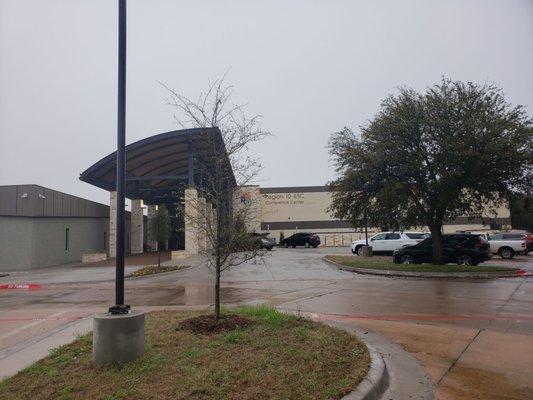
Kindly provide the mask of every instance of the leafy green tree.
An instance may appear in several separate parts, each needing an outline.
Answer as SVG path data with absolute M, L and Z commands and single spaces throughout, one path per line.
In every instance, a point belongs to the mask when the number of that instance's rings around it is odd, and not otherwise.
M 165 242 L 170 238 L 171 230 L 171 226 L 170 219 L 163 206 L 159 206 L 157 212 L 155 216 L 151 221 L 149 228 L 149 233 L 151 240 L 158 242 L 158 268 L 161 264 L 161 243 Z
M 370 225 L 379 226 L 409 227 L 426 225 L 431 232 L 433 244 L 433 263 L 443 264 L 442 227 L 444 222 L 461 216 L 481 217 L 485 210 L 494 211 L 513 193 L 525 192 L 532 181 L 533 123 L 522 106 L 511 106 L 505 99 L 502 91 L 494 86 L 460 82 L 443 79 L 441 83 L 429 88 L 423 94 L 404 88 L 384 100 L 378 113 L 358 134 L 347 128 L 331 136 L 328 146 L 339 177 L 328 185 L 333 192 L 331 211 L 339 218 L 351 221 L 356 226 L 361 226 L 366 214 Z

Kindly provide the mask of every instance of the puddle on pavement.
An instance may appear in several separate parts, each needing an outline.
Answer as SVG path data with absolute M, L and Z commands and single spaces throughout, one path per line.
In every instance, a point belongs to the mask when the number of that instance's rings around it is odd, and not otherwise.
M 170 288 L 144 289 L 138 288 L 131 292 L 126 294 L 130 298 L 129 302 L 133 305 L 144 306 L 179 305 L 200 305 L 213 303 L 214 299 L 213 287 L 210 285 L 187 285 Z M 249 299 L 245 290 L 230 288 L 221 288 L 221 292 L 222 302 L 227 303 L 237 303 Z

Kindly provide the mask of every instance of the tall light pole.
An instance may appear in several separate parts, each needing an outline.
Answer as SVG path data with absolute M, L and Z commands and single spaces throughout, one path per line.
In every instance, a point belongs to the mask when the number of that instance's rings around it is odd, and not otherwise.
M 93 353 L 92 358 L 94 366 L 99 367 L 107 364 L 124 363 L 132 361 L 141 356 L 146 351 L 145 332 L 145 314 L 141 311 L 130 311 L 129 305 L 124 305 L 124 287 L 125 223 L 125 197 L 124 193 L 125 179 L 125 145 L 126 101 L 126 0 L 119 0 L 118 60 L 118 100 L 116 176 L 117 205 L 116 254 L 116 279 L 115 286 L 116 294 L 115 305 L 109 308 L 109 313 L 95 315 L 93 322 Z
M 119 0 L 119 5 L 118 52 L 118 104 L 117 127 L 117 146 L 116 169 L 117 214 L 116 219 L 116 271 L 115 294 L 115 306 L 109 308 L 110 313 L 115 314 L 126 314 L 129 310 L 129 306 L 124 304 L 124 269 L 125 247 L 125 196 L 124 192 L 125 180 L 125 158 L 126 114 L 126 0 Z

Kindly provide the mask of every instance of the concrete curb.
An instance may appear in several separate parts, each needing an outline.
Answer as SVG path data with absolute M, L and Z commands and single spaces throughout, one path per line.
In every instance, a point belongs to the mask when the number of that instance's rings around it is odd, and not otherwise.
M 357 326 L 333 319 L 325 319 L 313 312 L 304 312 L 288 309 L 278 308 L 279 311 L 294 315 L 299 315 L 335 328 L 343 330 L 355 336 L 366 345 L 371 357 L 371 364 L 367 375 L 353 391 L 341 398 L 345 400 L 357 400 L 406 399 L 410 398 L 422 400 L 434 400 L 434 387 L 422 364 L 399 345 L 380 335 Z
M 350 268 L 329 259 L 325 255 L 322 260 L 342 270 L 359 274 L 368 275 L 399 277 L 422 278 L 455 279 L 485 279 L 508 278 L 519 278 L 533 276 L 533 273 L 524 271 L 525 272 L 517 272 L 501 273 L 497 272 L 493 273 L 483 272 L 476 273 L 464 272 L 451 272 L 447 273 L 441 272 L 419 272 L 403 271 L 381 270 L 362 268 Z
M 385 392 L 389 384 L 389 376 L 387 368 L 382 356 L 374 347 L 365 343 L 370 354 L 371 360 L 371 364 L 367 375 L 352 392 L 342 397 L 342 400 L 379 400 Z M 338 325 L 329 325 L 338 328 Z M 364 342 L 359 336 L 358 339 Z M 352 332 L 346 331 L 352 334 Z
M 150 277 L 159 276 L 169 275 L 170 274 L 179 272 L 193 268 L 193 266 L 189 265 L 188 265 L 183 268 L 170 271 L 167 271 L 158 273 L 150 274 L 138 276 L 125 276 L 125 279 L 129 279 L 133 280 L 142 278 L 146 278 Z
M 364 343 L 368 350 L 371 358 L 371 363 L 367 374 L 354 390 L 342 397 L 342 400 L 380 400 L 389 386 L 389 375 L 387 367 L 382 356 L 373 345 L 368 344 L 361 336 L 355 332 L 353 328 L 337 321 L 318 321 L 321 323 L 337 329 L 343 330 L 349 334 L 357 337 L 360 341 Z M 278 311 L 293 315 L 300 315 L 300 313 L 288 310 L 278 309 Z M 313 313 L 303 313 L 304 317 L 312 319 Z

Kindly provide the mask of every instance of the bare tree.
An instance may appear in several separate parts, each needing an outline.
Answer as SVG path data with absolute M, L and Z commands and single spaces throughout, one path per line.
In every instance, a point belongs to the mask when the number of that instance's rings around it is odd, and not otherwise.
M 215 280 L 215 293 L 214 311 L 215 323 L 220 319 L 220 280 L 222 272 L 230 268 L 255 259 L 263 259 L 265 254 L 258 241 L 250 236 L 249 232 L 254 231 L 254 222 L 259 221 L 259 204 L 251 204 L 246 195 L 246 187 L 256 179 L 262 167 L 259 160 L 250 157 L 247 153 L 251 144 L 258 142 L 270 134 L 260 126 L 261 115 L 249 117 L 244 111 L 245 105 L 234 104 L 231 100 L 234 88 L 225 83 L 226 74 L 220 78 L 209 82 L 207 91 L 200 93 L 197 99 L 192 99 L 160 83 L 168 92 L 167 104 L 175 108 L 175 119 L 182 128 L 218 128 L 221 134 L 222 142 L 211 135 L 203 139 L 201 145 L 206 155 L 194 167 L 200 169 L 209 169 L 209 173 L 202 175 L 201 188 L 203 197 L 189 196 L 186 191 L 184 203 L 179 211 L 183 214 L 185 223 L 194 226 L 199 233 L 198 251 L 207 257 L 209 266 L 214 268 Z

